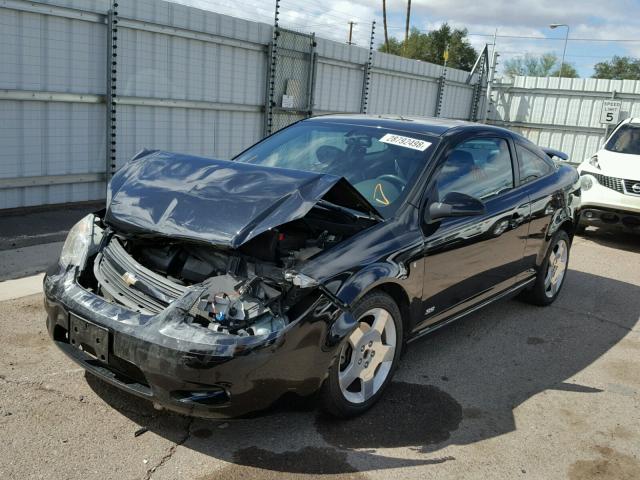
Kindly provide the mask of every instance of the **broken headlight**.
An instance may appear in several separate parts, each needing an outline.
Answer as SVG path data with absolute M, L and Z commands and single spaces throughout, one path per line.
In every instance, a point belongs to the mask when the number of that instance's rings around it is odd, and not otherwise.
M 91 246 L 94 242 L 94 236 L 102 236 L 102 230 L 94 225 L 95 217 L 92 213 L 83 218 L 71 228 L 66 239 L 61 252 L 59 260 L 60 265 L 65 268 L 69 266 L 83 266 L 86 261 Z
M 190 309 L 190 313 L 196 322 L 216 332 L 244 335 L 264 335 L 282 328 L 286 325 L 286 320 L 282 314 L 278 314 L 269 306 L 275 299 L 280 296 L 280 292 L 267 285 L 258 278 L 239 280 L 228 274 L 210 278 L 205 284 L 206 288 Z

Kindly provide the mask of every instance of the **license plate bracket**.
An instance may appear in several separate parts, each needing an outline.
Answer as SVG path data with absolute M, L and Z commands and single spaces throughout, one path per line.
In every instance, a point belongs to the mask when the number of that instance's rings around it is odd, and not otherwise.
M 74 314 L 70 314 L 70 319 L 69 340 L 71 345 L 95 357 L 101 361 L 107 363 L 109 358 L 108 354 L 109 350 L 109 331 L 107 328 L 97 325 Z

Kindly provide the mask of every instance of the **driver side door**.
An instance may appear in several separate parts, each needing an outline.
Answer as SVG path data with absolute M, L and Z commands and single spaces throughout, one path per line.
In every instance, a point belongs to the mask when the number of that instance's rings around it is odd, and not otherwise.
M 482 201 L 485 206 L 484 214 L 462 217 L 450 217 L 431 222 L 427 217 L 423 224 L 424 246 L 424 276 L 423 305 L 424 319 L 414 329 L 419 330 L 462 312 L 512 287 L 518 274 L 525 270 L 523 257 L 527 234 L 530 209 L 528 196 L 516 186 L 514 146 L 510 138 L 493 135 L 477 136 L 461 141 L 441 159 L 427 187 L 425 209 L 433 202 L 442 201 L 446 193 L 455 192 L 469 195 Z

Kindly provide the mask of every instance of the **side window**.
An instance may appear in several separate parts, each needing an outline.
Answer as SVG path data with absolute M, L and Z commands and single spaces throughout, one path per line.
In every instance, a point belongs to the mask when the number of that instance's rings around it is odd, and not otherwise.
M 482 137 L 466 141 L 457 146 L 448 156 L 436 181 L 436 186 L 439 200 L 442 200 L 447 193 L 454 192 L 463 193 L 481 199 L 486 199 L 499 194 L 510 189 L 514 186 L 511 156 L 507 141 L 500 138 L 486 138 Z
M 526 148 L 516 143 L 516 150 L 518 155 L 520 180 L 524 184 L 544 176 L 549 173 L 552 169 L 551 165 L 537 154 Z

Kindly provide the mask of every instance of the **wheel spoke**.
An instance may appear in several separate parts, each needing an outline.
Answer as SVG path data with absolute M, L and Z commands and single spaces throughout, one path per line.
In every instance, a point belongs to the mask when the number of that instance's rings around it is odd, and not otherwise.
M 358 345 L 364 334 L 363 325 L 361 322 L 353 331 L 350 336 L 349 338 L 349 342 L 352 346 L 355 349 L 357 345 Z
M 551 284 L 552 279 L 554 270 L 553 269 L 550 264 L 547 268 L 547 273 L 545 277 L 544 284 L 547 289 Z
M 395 349 L 394 347 L 385 345 L 381 345 L 376 348 L 376 359 L 379 355 L 379 363 L 390 361 L 392 361 L 394 357 Z
M 351 385 L 359 376 L 361 372 L 361 368 L 357 365 L 353 358 L 351 362 L 344 371 L 339 372 L 339 382 L 342 389 L 344 390 L 348 389 Z
M 566 247 L 564 242 L 560 242 L 558 245 L 558 249 L 557 254 L 559 260 L 563 260 L 565 255 Z
M 379 309 L 376 313 L 372 326 L 372 329 L 379 333 L 381 336 L 383 332 L 390 317 L 389 313 L 385 310 Z
M 372 397 L 374 393 L 374 377 L 372 376 L 366 379 L 361 379 L 362 390 L 362 394 L 364 398 L 365 401 Z

